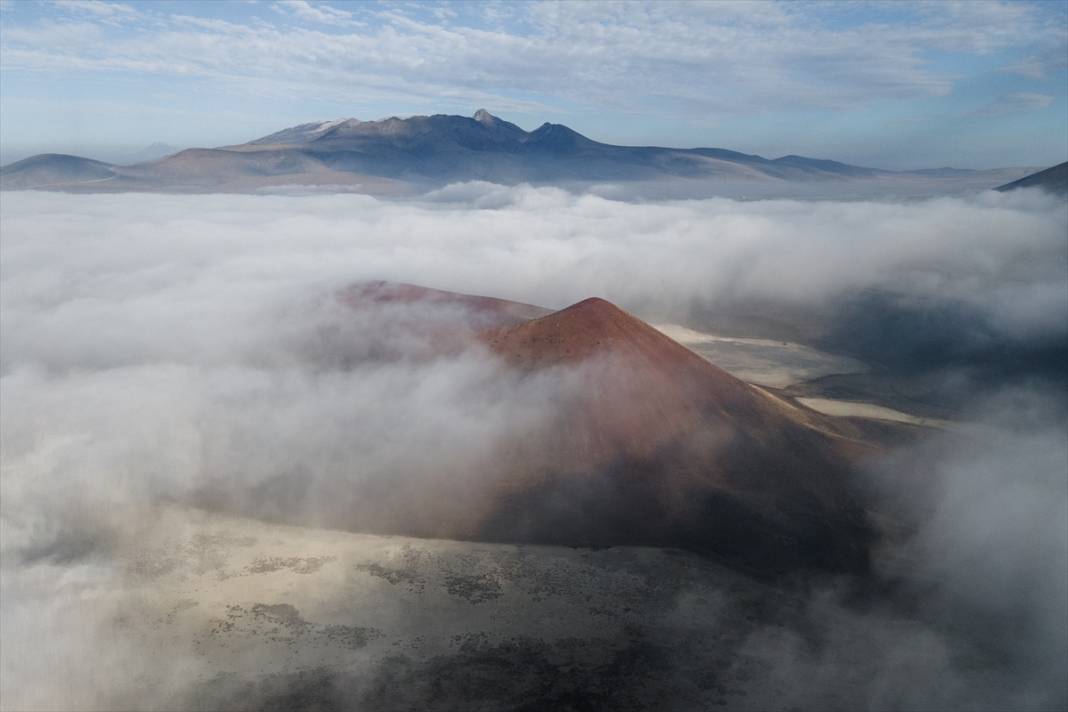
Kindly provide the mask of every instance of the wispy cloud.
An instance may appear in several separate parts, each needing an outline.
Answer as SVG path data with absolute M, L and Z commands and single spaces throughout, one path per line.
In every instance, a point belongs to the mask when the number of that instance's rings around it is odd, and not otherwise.
M 1048 108 L 1053 102 L 1055 97 L 1047 94 L 1024 92 L 1019 92 L 1003 95 L 973 111 L 970 115 L 977 117 L 991 117 L 1014 113 L 1038 110 Z
M 1032 79 L 1044 79 L 1059 71 L 1064 71 L 1068 66 L 1068 47 L 1055 47 L 1042 54 L 1030 56 L 1020 61 L 1009 64 L 1001 69 L 1005 72 L 1015 74 Z
M 245 23 L 162 15 L 141 27 L 136 36 L 116 35 L 103 42 L 72 42 L 61 36 L 67 20 L 56 19 L 5 31 L 4 68 L 19 71 L 50 71 L 59 66 L 85 71 L 116 70 L 194 75 L 211 79 L 296 81 L 351 96 L 354 90 L 390 88 L 395 94 L 433 99 L 479 95 L 479 100 L 499 107 L 498 101 L 524 93 L 606 108 L 629 109 L 654 97 L 691 112 L 744 113 L 780 107 L 848 108 L 881 99 L 947 95 L 957 78 L 928 59 L 929 51 L 985 53 L 1016 46 L 1059 46 L 1064 32 L 1041 22 L 1031 6 L 996 3 L 939 4 L 907 8 L 897 21 L 829 22 L 818 6 L 753 3 L 533 3 L 509 7 L 487 6 L 479 23 L 447 6 L 420 13 L 405 6 L 361 7 L 358 12 L 303 0 L 280 0 L 271 6 L 278 14 L 302 23 L 296 27 L 276 25 L 259 16 Z M 128 5 L 96 2 L 64 2 L 64 10 L 102 21 L 136 14 Z
M 120 3 L 106 2 L 102 0 L 52 0 L 52 4 L 64 11 L 94 17 L 104 22 L 133 19 L 141 14 L 132 6 Z
M 352 13 L 332 7 L 324 3 L 312 3 L 307 0 L 277 0 L 273 6 L 276 11 L 307 21 L 332 25 L 345 25 L 354 23 Z

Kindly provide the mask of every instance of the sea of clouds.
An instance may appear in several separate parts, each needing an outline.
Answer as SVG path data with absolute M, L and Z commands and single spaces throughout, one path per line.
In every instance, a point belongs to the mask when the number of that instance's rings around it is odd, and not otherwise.
M 454 471 L 470 471 L 496 433 L 527 427 L 550 412 L 555 393 L 534 383 L 509 381 L 483 352 L 436 359 L 386 360 L 365 358 L 422 335 L 396 326 L 404 314 L 360 319 L 333 296 L 362 279 L 387 279 L 559 308 L 598 295 L 642 315 L 684 323 L 696 306 L 706 311 L 751 301 L 819 314 L 859 291 L 876 290 L 969 309 L 999 344 L 1062 343 L 1068 334 L 1068 203 L 1036 191 L 900 202 L 740 201 L 721 199 L 632 202 L 547 188 L 462 184 L 404 202 L 355 195 L 72 195 L 29 192 L 0 195 L 0 551 L 4 576 L 3 680 L 8 689 L 48 683 L 24 678 L 36 626 L 54 602 L 27 599 L 20 584 L 41 560 L 73 568 L 144 526 L 143 514 L 160 499 L 192 501 L 214 487 L 232 499 L 267 491 L 298 494 L 263 498 L 241 510 L 318 524 L 325 506 L 338 506 L 337 486 L 392 478 L 428 484 L 448 458 Z M 872 708 L 961 703 L 1041 709 L 1064 704 L 1068 581 L 1068 460 L 1063 382 L 1042 382 L 976 398 L 964 415 L 977 437 L 942 436 L 896 453 L 872 476 L 874 485 L 902 502 L 914 532 L 883 565 L 888 575 L 920 576 L 931 618 L 983 620 L 980 633 L 967 634 L 1005 655 L 1002 677 L 961 676 L 944 650 L 916 698 L 872 690 Z M 853 644 L 873 624 L 879 650 L 912 654 L 930 633 L 814 605 L 813 616 Z M 847 647 L 814 659 L 797 651 L 796 641 L 772 636 L 753 642 L 783 675 L 797 675 L 798 700 Z M 954 681 L 998 680 L 983 696 L 942 685 Z M 930 644 L 953 650 L 939 632 Z M 280 502 L 295 512 L 266 511 Z

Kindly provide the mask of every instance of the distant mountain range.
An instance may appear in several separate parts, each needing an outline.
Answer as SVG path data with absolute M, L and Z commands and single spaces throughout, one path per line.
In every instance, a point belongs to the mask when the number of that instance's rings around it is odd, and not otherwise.
M 639 181 L 668 178 L 758 182 L 804 182 L 886 178 L 959 179 L 961 175 L 982 176 L 984 172 L 948 168 L 896 172 L 794 155 L 771 159 L 721 148 L 680 148 L 619 146 L 594 141 L 563 125 L 548 123 L 528 132 L 481 109 L 471 117 L 439 115 L 366 121 L 343 119 L 294 126 L 247 143 L 216 148 L 195 148 L 131 165 L 114 165 L 70 155 L 39 154 L 0 168 L 0 188 L 105 191 L 153 190 L 183 192 L 256 190 L 280 185 L 343 186 L 371 193 L 405 193 L 457 181 L 479 180 L 505 184 L 534 183 Z

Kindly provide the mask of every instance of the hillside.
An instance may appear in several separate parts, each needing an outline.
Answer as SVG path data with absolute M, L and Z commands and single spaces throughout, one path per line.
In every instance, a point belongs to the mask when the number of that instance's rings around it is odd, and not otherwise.
M 1020 188 L 1038 187 L 1055 194 L 1068 195 L 1068 162 L 1065 162 L 1001 186 L 995 189 L 1002 192 Z
M 806 565 L 851 568 L 863 566 L 866 529 L 861 511 L 850 491 L 851 459 L 863 450 L 819 427 L 819 416 L 789 407 L 721 370 L 632 315 L 596 297 L 538 319 L 484 333 L 483 339 L 510 367 L 532 375 L 563 371 L 571 378 L 569 392 L 551 423 L 514 439 L 504 449 L 529 486 L 512 493 L 506 506 L 483 528 L 494 539 L 559 543 L 582 541 L 604 545 L 624 543 L 675 546 L 715 553 L 757 569 Z
M 112 165 L 100 161 L 64 154 L 39 154 L 10 164 L 0 169 L 0 188 L 7 190 L 14 190 L 30 188 L 45 188 L 75 183 L 93 183 L 114 179 L 116 175 Z

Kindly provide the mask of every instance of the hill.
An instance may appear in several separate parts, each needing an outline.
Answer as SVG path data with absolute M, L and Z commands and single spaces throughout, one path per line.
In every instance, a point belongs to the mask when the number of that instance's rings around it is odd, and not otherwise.
M 528 485 L 512 494 L 483 530 L 493 539 L 548 543 L 655 544 L 715 553 L 756 569 L 775 569 L 806 565 L 851 569 L 863 566 L 867 533 L 862 511 L 850 490 L 850 463 L 863 449 L 821 427 L 821 418 L 790 406 L 728 374 L 645 323 L 608 302 L 595 297 L 535 320 L 486 332 L 481 337 L 510 367 L 532 375 L 570 369 L 570 390 L 551 423 L 514 439 L 505 449 Z
M 116 177 L 113 165 L 103 162 L 81 157 L 63 154 L 38 154 L 0 168 L 0 189 L 13 190 L 31 188 L 45 188 L 76 183 L 82 184 L 110 180 Z
M 1068 161 L 1038 172 L 996 188 L 996 190 L 1003 192 L 1019 188 L 1037 187 L 1052 193 L 1063 195 L 1068 195 Z

